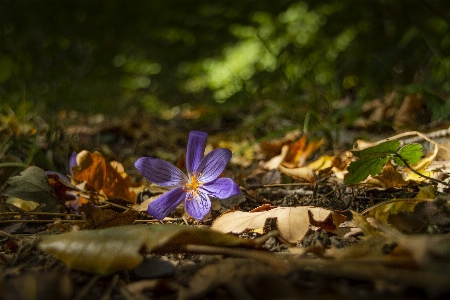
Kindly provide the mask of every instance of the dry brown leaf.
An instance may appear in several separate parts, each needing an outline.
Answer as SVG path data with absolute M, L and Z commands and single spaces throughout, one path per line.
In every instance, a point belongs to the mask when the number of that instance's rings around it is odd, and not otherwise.
M 314 185 L 316 184 L 316 179 L 314 171 L 307 167 L 303 167 L 291 169 L 283 167 L 284 166 L 279 166 L 278 168 L 280 172 L 285 174 L 297 180 L 310 183 Z
M 389 163 L 386 163 L 383 167 L 382 172 L 380 176 L 374 176 L 375 179 L 379 180 L 384 188 L 401 187 L 405 186 L 407 183 L 403 178 L 402 174 L 395 170 L 393 166 Z
M 267 158 L 270 158 L 276 156 L 281 150 L 284 145 L 288 145 L 297 140 L 301 133 L 299 130 L 293 130 L 295 131 L 288 132 L 283 138 L 266 141 L 261 142 L 260 147 L 260 151 L 263 156 Z
M 333 214 L 340 214 L 336 212 L 318 207 L 306 206 L 300 207 L 287 207 L 277 208 L 267 211 L 250 213 L 252 212 L 233 211 L 227 212 L 218 217 L 213 223 L 211 228 L 224 233 L 230 232 L 237 234 L 241 233 L 246 230 L 250 230 L 263 227 L 267 218 L 277 218 L 277 226 L 281 236 L 286 240 L 292 243 L 296 243 L 302 239 L 308 231 L 311 221 L 310 214 L 312 214 L 312 219 L 316 222 L 324 222 Z M 342 220 L 342 217 L 331 217 L 335 221 Z M 340 223 L 335 223 L 336 228 Z
M 111 199 L 116 198 L 125 200 L 135 204 L 136 196 L 130 189 L 130 178 L 124 171 L 123 167 L 120 163 L 116 162 L 107 163 L 101 153 L 97 152 L 92 153 L 88 151 L 84 150 L 77 155 L 77 166 L 72 168 L 73 174 L 74 174 L 73 179 L 79 182 L 86 181 L 85 190 L 102 193 L 107 197 Z
M 88 203 L 83 205 L 78 208 L 78 212 L 83 213 L 86 220 L 86 224 L 82 229 L 100 229 L 112 227 L 117 226 L 129 225 L 133 224 L 137 217 L 138 212 L 133 210 L 128 210 L 123 213 L 117 213 L 110 209 L 102 209 L 95 207 L 92 204 Z

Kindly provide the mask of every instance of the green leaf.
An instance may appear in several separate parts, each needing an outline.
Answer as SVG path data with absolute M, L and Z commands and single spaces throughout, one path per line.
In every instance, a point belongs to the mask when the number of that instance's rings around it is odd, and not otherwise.
M 422 156 L 422 147 L 421 145 L 416 143 L 412 143 L 404 146 L 398 151 L 398 154 L 406 160 L 409 165 L 413 165 L 417 163 L 420 159 Z M 394 156 L 394 161 L 397 165 L 401 166 L 405 165 L 403 161 L 399 158 Z
M 49 184 L 47 176 L 43 170 L 35 166 L 31 166 L 21 172 L 19 176 L 15 176 L 10 178 L 7 183 L 7 188 L 3 191 L 3 195 L 10 197 L 18 198 L 24 200 L 32 201 L 37 203 L 46 205 L 44 209 L 45 212 L 60 212 L 60 205 L 59 205 L 53 189 Z
M 385 163 L 387 163 L 393 154 L 395 154 L 400 144 L 400 142 L 396 140 L 391 141 L 387 141 L 373 147 L 367 148 L 363 150 L 359 151 L 352 151 L 353 155 L 359 158 L 359 160 L 352 162 L 347 168 L 349 175 L 344 181 L 347 185 L 356 184 L 366 179 L 370 175 L 374 176 L 380 173 Z
M 347 169 L 349 174 L 349 176 L 345 178 L 344 182 L 348 185 L 356 184 L 366 179 L 370 175 L 375 175 L 380 173 L 385 163 L 389 162 L 390 156 L 378 157 L 373 157 L 369 158 L 365 157 L 351 163 L 350 164 Z
M 376 156 L 394 154 L 400 145 L 400 142 L 396 140 L 392 140 L 394 141 L 387 141 L 373 147 L 371 147 L 364 149 L 360 151 L 352 151 L 353 154 L 357 157 L 362 158 L 370 156 Z
M 160 252 L 164 253 L 175 252 L 180 253 L 189 245 L 203 245 L 229 247 L 234 246 L 252 246 L 256 244 L 253 240 L 239 238 L 229 234 L 224 234 L 207 228 L 195 228 L 176 225 L 127 225 L 98 230 L 87 230 L 67 233 L 45 237 L 39 247 L 46 252 L 54 255 L 71 267 L 97 273 L 108 274 L 121 270 L 129 270 L 138 266 L 143 260 L 142 253 Z

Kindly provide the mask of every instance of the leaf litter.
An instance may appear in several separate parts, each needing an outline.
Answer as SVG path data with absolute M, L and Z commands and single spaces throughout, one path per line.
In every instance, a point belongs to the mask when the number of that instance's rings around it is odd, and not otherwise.
M 364 149 L 321 155 L 316 154 L 325 141 L 315 141 L 297 131 L 277 140 L 269 141 L 250 147 L 248 143 L 221 142 L 219 147 L 233 146 L 233 152 L 246 154 L 225 170 L 224 175 L 235 179 L 241 187 L 241 194 L 218 202 L 212 198 L 212 211 L 202 223 L 185 214 L 183 204 L 160 222 L 145 212 L 145 207 L 167 191 L 142 180 L 135 171 L 105 157 L 94 148 L 79 152 L 70 185 L 65 187 L 87 201 L 76 209 L 66 206 L 67 193 L 60 193 L 42 169 L 31 167 L 18 176 L 11 177 L 2 195 L 11 198 L 9 203 L 2 203 L 0 213 L 2 244 L 1 256 L 3 276 L 4 295 L 11 297 L 18 285 L 40 280 L 34 271 L 46 272 L 45 278 L 55 281 L 53 274 L 66 274 L 55 291 L 60 299 L 115 292 L 118 298 L 128 295 L 135 297 L 194 299 L 222 297 L 238 299 L 253 298 L 297 298 L 301 295 L 349 297 L 358 294 L 370 293 L 373 297 L 443 297 L 448 295 L 450 253 L 448 233 L 450 228 L 448 185 L 447 168 L 433 166 L 438 144 L 431 155 L 426 154 L 418 144 L 404 144 L 395 137 Z M 35 222 L 41 226 L 29 238 L 24 226 Z M 21 200 L 39 204 L 34 208 L 19 208 Z M 25 264 L 34 254 L 39 256 L 31 269 Z M 176 154 L 172 158 L 177 166 L 183 166 Z M 42 278 L 43 290 L 48 283 Z M 324 287 L 323 280 L 333 283 Z M 127 274 L 124 280 L 116 274 Z M 39 296 L 49 292 L 35 291 Z M 246 147 L 241 153 L 238 147 Z

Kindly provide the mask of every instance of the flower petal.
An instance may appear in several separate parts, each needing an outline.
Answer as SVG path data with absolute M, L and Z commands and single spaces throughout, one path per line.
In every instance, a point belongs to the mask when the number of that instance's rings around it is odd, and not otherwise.
M 187 147 L 186 158 L 186 167 L 188 174 L 192 174 L 192 172 L 195 172 L 198 166 L 204 155 L 205 148 L 206 146 L 206 142 L 208 134 L 205 132 L 195 131 L 191 131 L 189 134 Z
M 135 166 L 141 174 L 145 177 L 150 181 L 156 184 L 163 186 L 179 186 L 183 184 L 187 179 L 185 175 L 178 168 L 167 162 L 158 158 L 142 157 L 135 162 Z
M 204 192 L 211 196 L 216 198 L 223 199 L 236 195 L 238 195 L 240 192 L 239 186 L 231 179 L 229 178 L 218 178 L 218 179 L 210 183 L 202 185 L 200 189 L 204 190 Z
M 198 179 L 199 181 L 204 183 L 208 183 L 216 179 L 222 173 L 230 159 L 231 159 L 232 153 L 229 149 L 223 148 L 219 148 L 212 151 L 205 156 L 200 163 L 198 167 L 195 171 L 196 174 L 201 174 Z
M 190 195 L 187 195 L 185 203 L 185 208 L 187 213 L 191 216 L 198 220 L 202 220 L 205 215 L 210 211 L 211 206 L 211 202 L 208 195 L 202 192 L 203 191 L 198 191 L 197 195 L 191 199 Z
M 71 155 L 69 159 L 69 163 L 68 170 L 69 168 L 69 173 L 72 177 L 74 176 L 73 173 L 72 168 L 77 166 L 77 160 L 76 162 L 77 154 L 74 150 Z
M 150 203 L 148 206 L 147 212 L 154 217 L 161 220 L 169 214 L 180 204 L 181 204 L 186 197 L 186 194 L 183 189 L 180 187 L 172 190 L 162 195 Z
M 67 184 L 71 184 L 71 182 L 69 178 L 61 173 L 54 171 L 45 171 L 45 174 L 48 175 L 56 175 L 61 180 L 67 182 Z

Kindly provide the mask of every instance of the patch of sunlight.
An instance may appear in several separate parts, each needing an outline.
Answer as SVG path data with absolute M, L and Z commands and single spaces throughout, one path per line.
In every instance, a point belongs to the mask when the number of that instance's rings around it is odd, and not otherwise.
M 151 80 L 150 78 L 144 76 L 140 76 L 134 77 L 125 76 L 121 78 L 120 83 L 121 86 L 132 90 L 136 90 L 142 88 L 146 88 L 150 86 Z
M 354 87 L 358 85 L 359 81 L 359 77 L 355 75 L 350 75 L 352 76 L 348 76 L 344 77 L 343 82 L 343 86 L 345 89 L 349 89 Z

